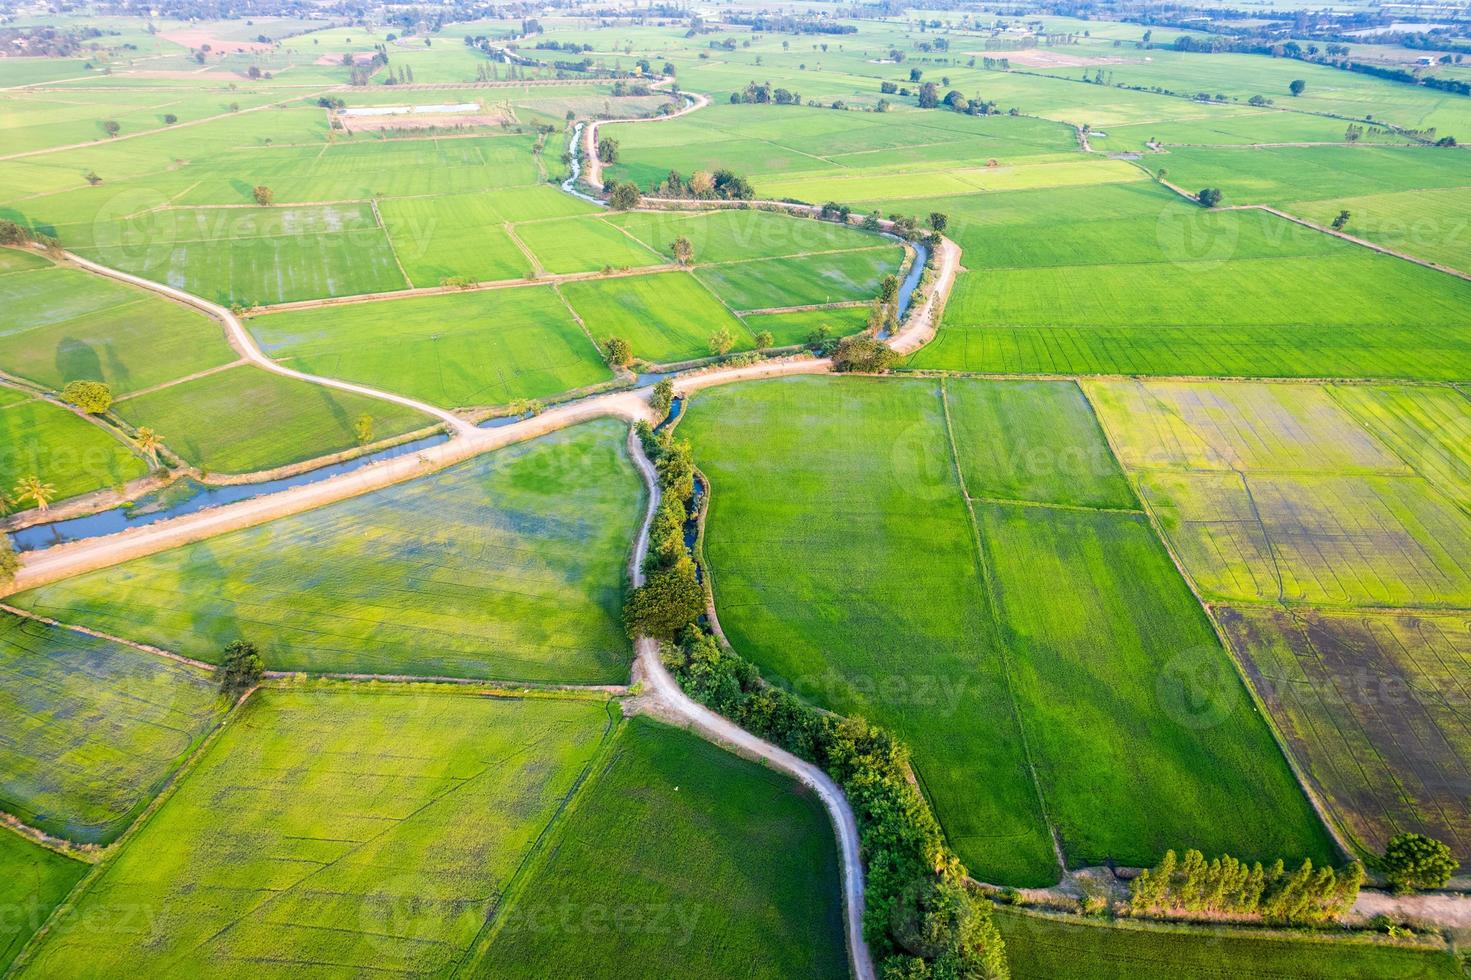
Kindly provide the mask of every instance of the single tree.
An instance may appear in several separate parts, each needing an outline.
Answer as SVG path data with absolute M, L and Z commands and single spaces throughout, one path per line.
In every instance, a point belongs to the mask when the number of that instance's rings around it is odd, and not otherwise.
M 944 232 L 948 224 L 948 217 L 945 213 L 939 212 L 930 212 L 929 217 L 930 227 L 936 232 Z
M 674 394 L 673 380 L 666 378 L 660 380 L 653 386 L 650 403 L 655 415 L 661 419 L 667 416 L 672 406 Z
M 357 441 L 364 445 L 372 441 L 374 434 L 374 417 L 369 413 L 362 413 L 356 417 L 354 424 Z
M 115 137 L 120 131 L 120 124 L 114 120 L 104 120 L 101 125 L 105 133 L 110 137 Z
M 274 193 L 272 189 L 264 185 L 257 185 L 253 191 L 253 197 L 257 204 L 261 206 L 272 206 L 274 199 Z
M 157 467 L 159 463 L 159 451 L 163 444 L 163 439 L 156 431 L 148 427 L 140 427 L 133 440 L 136 447 L 146 455 L 153 466 Z
M 1217 206 L 1223 197 L 1222 192 L 1216 188 L 1205 188 L 1200 191 L 1197 196 L 1198 203 L 1207 208 L 1213 208 Z
M 900 282 L 895 274 L 887 274 L 880 281 L 878 298 L 881 303 L 886 305 L 890 303 L 896 298 Z
M 261 682 L 264 672 L 263 661 L 255 645 L 249 641 L 237 640 L 226 646 L 224 658 L 216 672 L 220 691 L 228 697 L 237 698 Z
M 102 183 L 102 178 L 93 170 L 88 170 L 83 176 L 90 186 L 96 186 Z
M 609 206 L 615 210 L 630 210 L 639 206 L 641 198 L 640 193 L 636 185 L 631 182 L 620 182 L 614 184 L 609 196 Z
M 41 512 L 46 512 L 57 491 L 54 485 L 44 482 L 34 473 L 21 478 L 14 489 L 15 499 L 21 501 L 28 499 L 32 500 Z
M 109 386 L 99 381 L 78 380 L 69 382 L 65 385 L 60 394 L 61 399 L 89 414 L 98 415 L 105 413 L 112 404 L 113 396 Z
M 603 347 L 605 359 L 611 366 L 618 367 L 626 366 L 633 361 L 633 353 L 631 347 L 627 341 L 619 337 L 609 337 L 604 343 Z
M 601 137 L 597 143 L 596 151 L 599 161 L 605 164 L 616 163 L 619 143 L 616 139 L 609 137 Z
M 735 338 L 728 328 L 722 327 L 709 337 L 709 348 L 712 354 L 718 356 L 724 356 L 731 350 L 735 342 Z
M 1459 866 L 1449 846 L 1434 838 L 1416 833 L 1403 833 L 1391 838 L 1380 863 L 1389 882 L 1398 894 L 1407 894 L 1421 888 L 1437 888 L 1444 885 Z
M 756 348 L 763 350 L 774 346 L 774 336 L 772 332 L 768 330 L 763 330 L 756 333 L 754 339 Z
M 714 192 L 714 175 L 707 171 L 695 171 L 691 176 L 688 184 L 691 194 L 697 198 L 707 198 Z
M 1340 211 L 1338 215 L 1332 220 L 1331 227 L 1335 230 L 1342 230 L 1351 218 L 1351 212 L 1345 209 Z
M 692 264 L 694 257 L 693 245 L 687 237 L 679 235 L 671 245 L 674 258 L 679 265 L 686 266 Z
M 1289 90 L 1292 96 L 1300 96 L 1305 89 L 1307 83 L 1301 79 L 1295 79 L 1290 82 L 1289 86 Z
M 177 114 L 167 113 L 163 115 L 163 120 L 166 125 L 174 125 L 178 120 Z

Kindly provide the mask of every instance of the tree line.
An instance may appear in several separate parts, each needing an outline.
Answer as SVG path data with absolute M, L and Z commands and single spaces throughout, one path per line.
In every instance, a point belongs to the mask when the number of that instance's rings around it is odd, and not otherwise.
M 1190 848 L 1181 862 L 1173 850 L 1168 850 L 1159 864 L 1140 873 L 1131 884 L 1130 909 L 1136 914 L 1169 912 L 1206 913 L 1259 917 L 1274 924 L 1308 925 L 1336 920 L 1352 907 L 1365 877 L 1364 867 L 1355 860 L 1336 870 L 1331 867 L 1315 868 L 1308 858 L 1297 869 L 1289 872 L 1281 858 L 1265 869 L 1259 861 L 1250 867 L 1228 854 L 1206 861 L 1201 851 Z

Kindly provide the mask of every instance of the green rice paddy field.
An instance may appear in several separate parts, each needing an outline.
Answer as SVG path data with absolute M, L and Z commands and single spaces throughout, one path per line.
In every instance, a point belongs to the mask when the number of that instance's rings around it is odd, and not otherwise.
M 640 483 L 624 453 L 625 428 L 615 421 L 598 421 L 497 452 L 416 481 L 48 586 L 11 599 L 18 607 L 215 662 L 226 644 L 242 637 L 256 642 L 271 669 L 476 677 L 573 683 L 618 683 L 626 679 L 629 651 L 620 620 L 625 564 L 640 510 Z
M 1266 933 L 1259 934 L 1121 922 L 1111 924 L 1080 918 L 1065 919 L 999 908 L 995 917 L 1006 941 L 1011 975 L 1018 980 L 1049 980 L 1060 975 L 1087 980 L 1204 980 L 1226 976 L 1266 980 L 1284 977 L 1318 980 L 1444 980 L 1463 976 L 1454 954 L 1442 949 L 1415 949 L 1352 940 Z
M 1070 867 L 1116 861 L 1139 864 L 1184 838 L 1224 851 L 1327 857 L 1328 842 L 1194 599 L 1133 502 L 1080 393 L 1072 385 L 1023 383 L 795 379 L 742 385 L 699 396 L 682 426 L 711 482 L 712 502 L 705 542 L 721 621 L 733 643 L 775 679 L 831 708 L 892 726 L 913 746 L 916 770 L 955 848 L 979 878 L 1013 884 L 1051 883 L 1058 876 L 1050 839 L 1054 834 Z M 1198 683 L 1225 693 L 1208 719 L 1197 715 Z M 1001 472 L 972 489 L 959 478 L 997 466 Z M 1055 438 L 1040 446 L 1029 440 L 1046 430 Z
M 0 834 L 0 907 L 7 909 L 7 915 L 0 922 L 0 968 L 8 967 L 34 932 L 88 870 L 88 865 L 48 850 L 4 829 Z
M 113 435 L 63 407 L 18 390 L 0 387 L 0 486 L 7 495 L 23 477 L 34 476 L 56 488 L 55 501 L 96 490 L 118 486 L 146 474 L 148 468 L 142 458 L 131 453 Z
M 448 407 L 504 404 L 518 398 L 544 398 L 611 379 L 612 375 L 592 339 L 575 320 L 551 286 L 530 286 L 292 311 L 252 318 L 250 328 L 263 350 L 289 366 L 309 373 L 354 381 Z
M 639 973 L 668 976 L 695 971 L 703 975 L 847 977 L 835 844 L 825 811 L 812 795 L 796 789 L 785 777 L 735 757 L 693 735 L 639 718 L 627 724 L 605 765 L 592 778 L 545 847 L 543 861 L 529 872 L 517 899 L 491 924 L 489 944 L 468 972 L 477 977 L 625 977 L 635 962 Z
M 115 643 L 0 612 L 0 788 L 0 806 L 32 826 L 78 843 L 107 843 L 126 828 L 198 742 L 220 720 L 226 707 L 206 673 Z

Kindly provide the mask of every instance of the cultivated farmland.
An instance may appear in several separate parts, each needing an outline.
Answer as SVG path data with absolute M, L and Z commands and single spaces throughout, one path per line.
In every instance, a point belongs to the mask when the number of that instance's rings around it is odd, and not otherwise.
M 453 676 L 582 683 L 614 683 L 626 678 L 628 647 L 617 618 L 623 595 L 623 568 L 638 512 L 639 484 L 624 454 L 624 427 L 604 420 L 504 450 L 414 482 L 59 583 L 13 598 L 14 604 L 66 622 L 82 622 L 121 636 L 216 662 L 226 644 L 241 637 L 257 641 L 272 669 Z

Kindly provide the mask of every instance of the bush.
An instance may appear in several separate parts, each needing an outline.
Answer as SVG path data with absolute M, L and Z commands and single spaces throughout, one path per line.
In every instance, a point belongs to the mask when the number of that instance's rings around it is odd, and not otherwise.
M 832 354 L 834 370 L 838 372 L 883 373 L 889 370 L 898 358 L 897 353 L 881 341 L 869 335 L 861 335 L 840 340 Z
M 604 342 L 603 351 L 607 363 L 615 367 L 626 366 L 633 361 L 633 353 L 631 347 L 627 341 L 618 337 L 610 337 Z
M 666 378 L 661 380 L 654 385 L 650 404 L 656 416 L 662 419 L 667 416 L 672 406 L 674 392 L 672 380 Z
M 638 207 L 641 200 L 641 196 L 637 186 L 630 182 L 618 182 L 613 185 L 609 197 L 609 206 L 615 210 L 628 210 Z
M 0 585 L 8 585 L 13 581 L 19 569 L 19 558 L 12 546 L 8 536 L 0 533 Z
M 645 584 L 633 590 L 626 601 L 623 612 L 626 631 L 630 638 L 648 636 L 660 639 L 671 639 L 696 620 L 705 609 L 705 596 L 702 587 L 696 579 L 692 567 L 687 571 L 678 567 L 657 571 L 649 576 Z
M 113 396 L 109 386 L 102 382 L 78 380 L 67 383 L 60 394 L 62 400 L 79 408 L 88 414 L 99 415 L 104 413 L 111 407 Z
M 1402 833 L 1391 839 L 1386 848 L 1381 864 L 1389 882 L 1397 894 L 1407 894 L 1422 888 L 1443 887 L 1459 866 L 1449 846 L 1435 838 L 1415 833 Z

